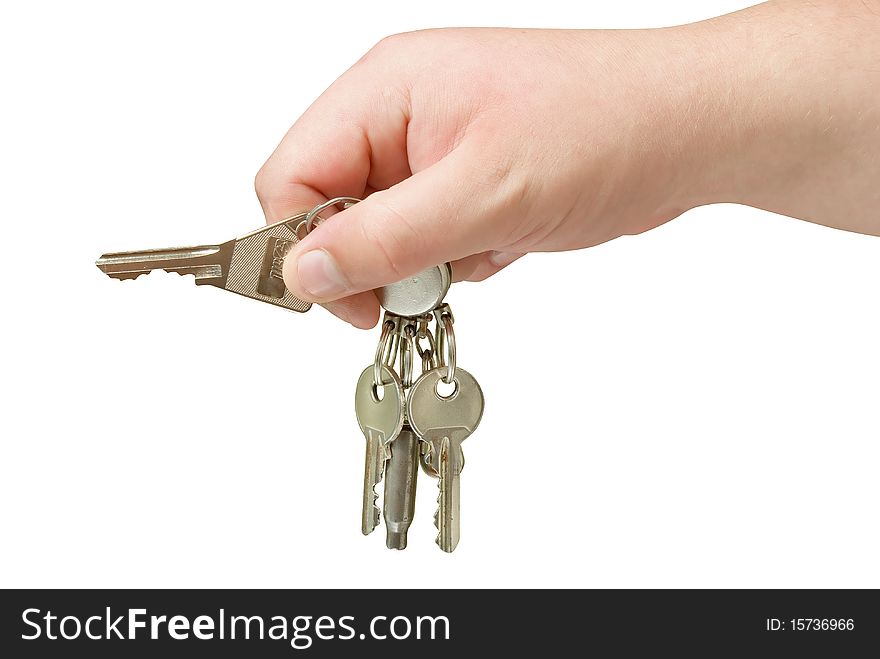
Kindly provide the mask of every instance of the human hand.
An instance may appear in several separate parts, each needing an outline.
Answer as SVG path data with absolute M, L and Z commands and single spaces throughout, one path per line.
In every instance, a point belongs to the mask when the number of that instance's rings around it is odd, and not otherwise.
M 476 30 L 432 30 L 401 35 L 383 41 L 330 87 L 296 123 L 258 175 L 256 188 L 269 221 L 276 221 L 334 196 L 368 196 L 363 202 L 327 220 L 288 256 L 284 273 L 287 286 L 299 297 L 320 302 L 340 300 L 330 309 L 359 327 L 373 326 L 379 310 L 371 289 L 397 281 L 436 263 L 452 261 L 455 279 L 479 280 L 492 275 L 525 252 L 581 248 L 658 225 L 683 210 L 676 173 L 665 150 L 654 71 L 660 66 L 642 34 L 543 30 Z
M 775 30 L 792 30 L 799 20 L 811 24 L 817 17 L 783 15 L 783 2 L 680 28 L 622 31 L 582 30 L 452 29 L 408 33 L 383 40 L 330 87 L 293 126 L 257 176 L 256 189 L 268 221 L 277 221 L 335 196 L 367 197 L 364 201 L 327 220 L 289 253 L 284 266 L 285 283 L 296 296 L 321 303 L 357 327 L 372 327 L 379 316 L 373 289 L 449 260 L 456 280 L 482 280 L 527 252 L 577 249 L 653 228 L 695 206 L 722 200 L 746 203 L 837 226 L 846 225 L 822 214 L 822 203 L 806 204 L 803 189 L 818 194 L 811 177 L 792 178 L 792 170 L 816 153 L 837 154 L 853 137 L 849 131 L 803 143 L 802 133 L 823 128 L 820 119 L 806 120 L 816 99 L 816 70 L 805 70 L 800 91 L 797 73 L 785 78 L 785 104 L 776 104 L 765 72 L 803 57 L 796 42 L 788 52 L 771 39 Z M 837 173 L 833 165 L 817 166 L 815 178 L 825 181 Z M 822 47 L 814 36 L 804 35 L 813 47 Z M 818 11 L 836 12 L 815 2 Z

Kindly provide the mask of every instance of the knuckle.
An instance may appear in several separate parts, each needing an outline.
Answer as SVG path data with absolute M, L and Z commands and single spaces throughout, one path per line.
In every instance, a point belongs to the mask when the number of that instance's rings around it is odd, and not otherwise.
M 512 211 L 521 212 L 528 208 L 536 179 L 528 175 L 519 167 L 516 157 L 511 155 L 501 155 L 490 160 L 485 167 L 482 179 L 483 191 L 494 203 L 498 207 Z
M 485 173 L 486 179 L 486 184 L 492 187 L 505 186 L 509 184 L 514 167 L 512 158 L 505 156 L 501 156 L 493 159 L 488 163 Z
M 394 33 L 381 38 L 374 47 L 375 51 L 382 52 L 390 49 L 394 49 L 399 42 L 402 41 L 404 33 Z
M 399 33 L 386 36 L 379 40 L 361 59 L 359 63 L 365 64 L 380 59 L 397 50 L 398 46 L 404 39 L 406 33 Z
M 254 178 L 254 188 L 258 198 L 262 201 L 268 200 L 269 190 L 268 174 L 266 165 L 264 164 L 257 172 Z

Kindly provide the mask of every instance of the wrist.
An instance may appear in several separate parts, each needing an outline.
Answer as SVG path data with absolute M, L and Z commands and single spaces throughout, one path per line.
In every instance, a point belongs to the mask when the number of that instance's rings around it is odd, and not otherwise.
M 723 17 L 669 30 L 685 46 L 671 76 L 678 86 L 673 98 L 678 107 L 673 125 L 680 143 L 681 173 L 679 195 L 687 208 L 708 204 L 728 202 L 749 204 L 784 177 L 798 161 L 796 132 L 791 121 L 804 110 L 795 106 L 801 100 L 795 93 L 790 74 L 791 63 L 775 54 L 775 61 L 768 61 L 766 23 L 748 23 L 737 17 Z M 772 47 L 781 48 L 777 41 Z
M 678 88 L 672 95 L 677 117 L 672 122 L 681 159 L 678 195 L 685 208 L 720 202 L 740 203 L 827 223 L 823 186 L 839 174 L 832 165 L 846 160 L 847 150 L 865 150 L 862 108 L 866 104 L 858 97 L 866 91 L 863 56 L 853 44 L 872 37 L 880 23 L 854 19 L 855 5 L 864 10 L 862 3 L 839 2 L 791 3 L 770 3 L 705 22 L 669 29 L 669 39 L 679 42 L 680 56 L 674 60 L 669 82 Z

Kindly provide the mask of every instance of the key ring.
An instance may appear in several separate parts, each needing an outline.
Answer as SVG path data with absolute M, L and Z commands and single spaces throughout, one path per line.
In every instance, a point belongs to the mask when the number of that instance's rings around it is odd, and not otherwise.
M 440 320 L 443 325 L 444 342 L 446 350 L 446 358 L 445 360 L 447 372 L 441 380 L 448 385 L 453 384 L 456 368 L 456 346 L 452 318 L 450 314 L 442 314 Z
M 393 370 L 395 366 L 400 348 L 401 342 L 401 325 L 402 319 L 396 315 L 386 312 L 383 318 L 383 325 L 391 323 L 390 334 L 387 343 L 383 346 L 382 359 L 384 364 Z
M 389 320 L 383 323 L 382 331 L 375 355 L 373 367 L 374 368 L 373 381 L 374 388 L 384 387 L 384 382 L 382 376 L 382 370 L 384 363 L 384 357 L 389 347 L 389 343 L 395 323 Z
M 401 329 L 399 341 L 400 349 L 401 375 L 402 388 L 407 389 L 412 385 L 413 369 L 413 355 L 415 347 L 415 327 L 410 323 L 405 323 Z
M 305 230 L 308 235 L 316 226 L 315 221 L 318 217 L 319 213 L 327 208 L 343 203 L 343 210 L 361 201 L 360 199 L 352 197 L 336 197 L 314 207 L 305 215 Z
M 447 372 L 441 379 L 447 385 L 453 384 L 455 375 L 457 358 L 455 337 L 453 327 L 454 319 L 449 305 L 444 304 L 433 311 L 436 322 L 436 354 L 439 367 L 445 367 Z
M 389 320 L 388 322 L 394 323 L 388 343 L 386 347 L 383 351 L 383 361 L 386 366 L 393 369 L 397 358 L 401 343 L 400 336 L 399 336 L 397 324 Z
M 422 370 L 425 371 L 431 370 L 437 366 L 436 361 L 436 347 L 434 337 L 429 328 L 420 329 L 414 343 L 415 348 L 422 362 Z M 423 347 L 420 343 L 424 338 L 428 343 L 428 347 Z

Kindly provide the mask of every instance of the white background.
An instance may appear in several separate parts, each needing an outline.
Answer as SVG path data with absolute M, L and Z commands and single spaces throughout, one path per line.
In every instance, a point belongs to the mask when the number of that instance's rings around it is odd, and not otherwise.
M 359 530 L 363 445 L 353 414 L 353 383 L 372 355 L 378 332 L 355 331 L 319 309 L 301 316 L 161 273 L 123 284 L 103 276 L 92 263 L 104 251 L 223 241 L 262 224 L 252 178 L 290 124 L 334 79 L 385 34 L 429 26 L 646 27 L 688 22 L 743 7 L 746 2 L 405 2 L 301 2 L 5 3 L 0 24 L 2 91 L 0 134 L 3 323 L 0 586 L 230 587 L 461 586 L 486 587 L 879 587 L 880 323 L 880 239 L 823 228 L 743 207 L 702 207 L 655 231 L 581 252 L 530 256 L 484 284 L 456 284 L 448 297 L 456 313 L 460 363 L 480 379 L 488 400 L 482 427 L 465 445 L 462 540 L 456 553 L 445 556 L 433 543 L 434 480 L 422 478 L 408 550 L 387 551 L 382 530 L 365 539 Z

